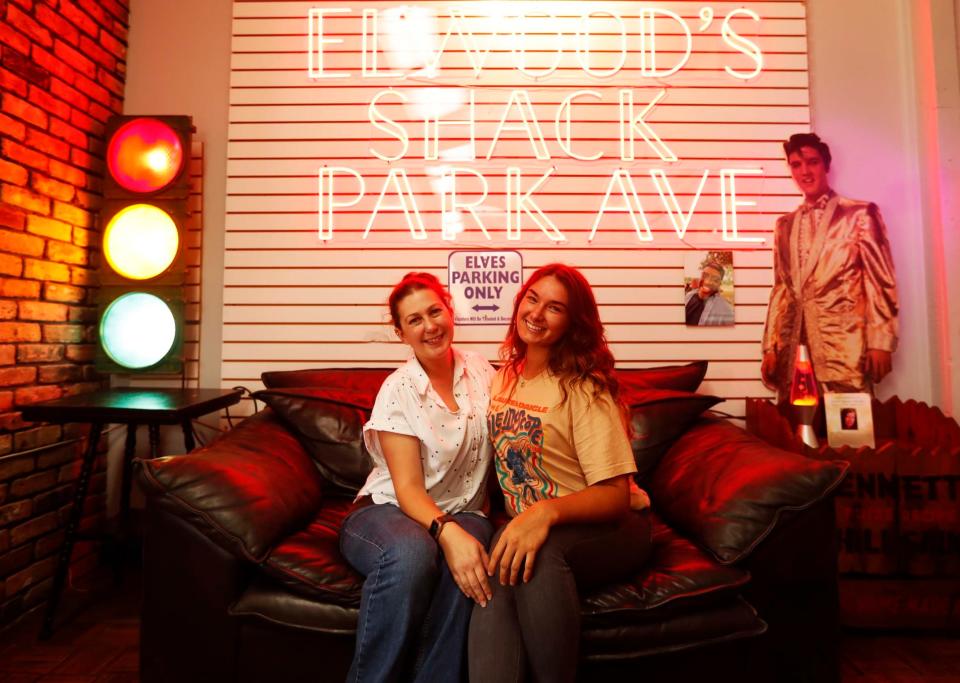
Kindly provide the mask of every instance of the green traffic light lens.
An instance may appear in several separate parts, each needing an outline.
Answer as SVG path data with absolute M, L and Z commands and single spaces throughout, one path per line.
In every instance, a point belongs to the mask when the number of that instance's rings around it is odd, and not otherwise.
M 176 335 L 176 323 L 173 313 L 167 303 L 155 295 L 142 292 L 131 292 L 116 298 L 105 310 L 100 325 L 100 342 L 107 355 L 120 366 L 134 370 L 150 367 L 163 360 L 173 347 Z

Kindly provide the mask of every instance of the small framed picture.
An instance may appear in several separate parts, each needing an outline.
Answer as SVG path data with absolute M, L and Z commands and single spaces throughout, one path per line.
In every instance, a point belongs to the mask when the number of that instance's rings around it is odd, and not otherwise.
M 828 443 L 832 449 L 843 446 L 858 447 L 867 446 L 874 449 L 875 445 L 873 425 L 871 396 L 866 393 L 825 393 L 824 398 Z
M 684 318 L 687 326 L 734 326 L 734 285 L 733 254 L 732 250 L 691 251 L 684 257 Z

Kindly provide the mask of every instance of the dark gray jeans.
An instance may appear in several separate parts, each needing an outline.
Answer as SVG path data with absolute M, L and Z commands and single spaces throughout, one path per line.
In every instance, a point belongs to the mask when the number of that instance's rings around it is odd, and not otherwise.
M 650 554 L 651 538 L 649 515 L 645 512 L 632 512 L 619 523 L 561 525 L 551 529 L 548 539 L 538 552 L 533 576 L 528 583 L 502 587 L 497 576 L 491 579 L 493 598 L 484 609 L 475 604 L 472 613 L 468 643 L 470 683 L 509 683 L 525 681 L 528 672 L 533 682 L 575 681 L 579 652 L 580 626 L 580 591 L 625 578 L 642 566 Z M 493 538 L 490 548 L 494 547 L 502 532 L 502 527 Z

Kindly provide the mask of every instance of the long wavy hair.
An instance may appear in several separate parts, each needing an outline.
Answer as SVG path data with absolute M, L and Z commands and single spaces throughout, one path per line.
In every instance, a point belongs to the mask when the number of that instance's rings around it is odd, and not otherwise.
M 615 360 L 609 348 L 592 288 L 586 279 L 576 268 L 560 263 L 552 263 L 539 268 L 528 278 L 515 298 L 512 316 L 506 337 L 500 349 L 500 357 L 517 378 L 526 354 L 527 345 L 521 338 L 517 330 L 519 307 L 529 289 L 541 279 L 552 276 L 564 286 L 568 295 L 567 310 L 569 324 L 564 334 L 551 348 L 548 365 L 552 373 L 560 379 L 562 401 L 566 400 L 569 391 L 577 386 L 585 384 L 592 386 L 594 397 L 607 390 L 625 418 L 628 413 L 620 395 L 620 384 L 614 373 Z

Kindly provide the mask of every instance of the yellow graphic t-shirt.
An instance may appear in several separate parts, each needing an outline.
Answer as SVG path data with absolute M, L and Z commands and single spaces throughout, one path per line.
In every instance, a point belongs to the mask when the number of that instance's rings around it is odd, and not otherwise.
M 515 516 L 537 501 L 574 493 L 600 481 L 636 471 L 634 457 L 617 407 L 607 391 L 594 398 L 590 384 L 573 387 L 562 404 L 562 392 L 558 378 L 546 372 L 530 380 L 517 380 L 512 370 L 506 366 L 499 370 L 493 382 L 488 417 L 489 434 L 494 447 L 497 476 L 505 496 L 508 514 Z

